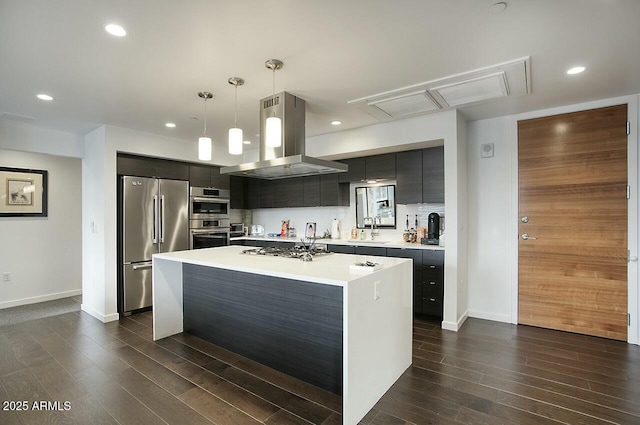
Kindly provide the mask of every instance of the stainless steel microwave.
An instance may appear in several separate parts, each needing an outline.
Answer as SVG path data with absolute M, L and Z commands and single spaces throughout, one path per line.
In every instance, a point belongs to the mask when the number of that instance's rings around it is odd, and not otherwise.
M 190 198 L 189 215 L 191 220 L 220 219 L 228 219 L 230 206 L 230 191 L 225 189 L 198 187 L 190 187 Z

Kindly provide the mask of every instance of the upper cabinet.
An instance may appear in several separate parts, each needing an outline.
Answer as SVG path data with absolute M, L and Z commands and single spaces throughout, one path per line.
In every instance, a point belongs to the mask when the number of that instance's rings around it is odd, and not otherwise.
M 365 172 L 365 168 L 366 166 L 364 157 L 360 158 L 355 158 L 339 161 L 348 165 L 348 171 L 343 173 L 338 173 L 338 179 L 340 183 L 346 183 L 364 181 L 366 177 Z
M 373 179 L 386 180 L 392 180 L 396 178 L 396 166 L 395 153 L 377 155 L 366 157 L 354 158 L 342 160 L 340 162 L 347 164 L 349 168 L 347 172 L 338 174 L 339 183 L 344 183 L 359 182 Z
M 203 187 L 215 187 L 221 189 L 230 189 L 230 179 L 228 175 L 220 175 L 220 167 L 215 166 L 195 165 L 189 165 L 189 178 L 190 186 Z
M 189 180 L 189 165 L 182 162 L 123 154 L 118 154 L 117 159 L 117 174 L 130 176 L 162 178 L 180 180 Z
M 441 146 L 422 150 L 422 164 L 423 170 L 422 174 L 423 190 L 423 203 L 444 203 L 445 182 L 444 171 L 444 146 Z
M 391 153 L 389 154 L 378 155 L 367 157 L 365 157 L 365 180 L 378 179 L 396 179 L 396 166 L 395 153 Z
M 397 174 L 396 178 L 397 184 L 396 203 L 401 204 L 432 203 L 444 203 L 444 146 L 419 150 L 396 153 L 396 162 Z
M 397 171 L 396 180 L 397 184 L 396 193 L 396 204 L 414 204 L 423 202 L 423 181 L 422 177 L 423 169 L 423 158 L 422 151 L 413 151 L 401 152 L 396 154 L 396 167 Z

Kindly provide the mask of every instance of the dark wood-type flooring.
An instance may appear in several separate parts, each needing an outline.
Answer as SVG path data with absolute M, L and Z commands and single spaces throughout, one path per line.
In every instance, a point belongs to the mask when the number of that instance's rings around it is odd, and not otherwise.
M 0 328 L 0 401 L 71 401 L 70 411 L 0 411 L 0 424 L 222 424 L 226 425 L 261 424 L 287 425 L 306 424 L 341 424 L 341 398 L 186 334 L 152 342 L 151 313 L 138 314 L 113 323 L 103 324 L 86 314 L 75 312 Z M 414 324 L 414 363 L 360 423 L 369 425 L 438 424 L 640 424 L 640 349 L 621 342 L 535 328 L 469 319 L 458 333 L 440 330 L 436 321 L 416 320 Z

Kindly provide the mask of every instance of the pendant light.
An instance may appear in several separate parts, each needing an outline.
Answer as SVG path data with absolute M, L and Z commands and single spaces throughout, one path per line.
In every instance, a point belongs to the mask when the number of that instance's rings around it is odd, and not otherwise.
M 228 82 L 235 87 L 234 118 L 234 128 L 229 128 L 229 138 L 228 142 L 229 148 L 229 153 L 232 155 L 241 155 L 243 152 L 243 133 L 242 129 L 238 128 L 237 123 L 237 87 L 244 85 L 244 79 L 237 77 L 229 78 Z
M 272 116 L 267 118 L 265 128 L 266 136 L 265 138 L 267 147 L 279 147 L 282 143 L 282 126 L 281 119 L 275 116 L 275 72 L 283 67 L 283 62 L 276 59 L 271 59 L 265 62 L 265 67 L 273 71 L 273 79 Z
M 206 136 L 207 118 L 206 101 L 213 98 L 212 93 L 204 91 L 198 93 L 198 96 L 204 100 L 204 127 L 203 136 L 199 138 L 198 151 L 198 159 L 204 161 L 210 161 L 212 158 L 212 143 L 211 138 Z

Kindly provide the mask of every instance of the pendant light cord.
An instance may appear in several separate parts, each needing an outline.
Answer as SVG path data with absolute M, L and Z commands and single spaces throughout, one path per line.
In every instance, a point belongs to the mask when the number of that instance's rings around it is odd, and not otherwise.
M 275 112 L 275 79 L 276 67 L 274 67 L 273 70 L 272 89 L 272 116 L 276 117 Z
M 237 128 L 237 83 L 236 81 L 235 88 L 235 92 L 234 109 L 234 127 Z
M 204 121 L 204 131 L 203 136 L 207 137 L 206 136 L 207 120 L 207 108 L 206 106 L 207 98 L 205 95 L 204 102 L 204 108 L 205 112 Z

